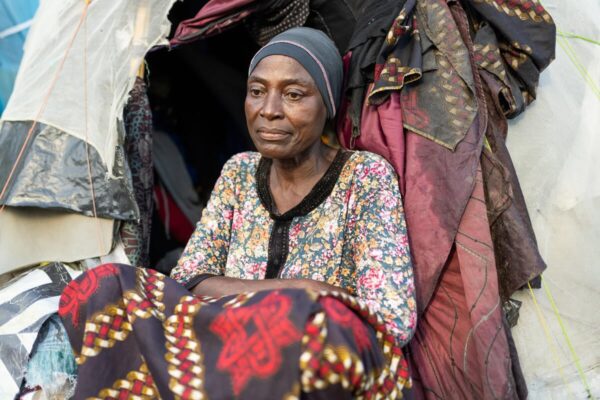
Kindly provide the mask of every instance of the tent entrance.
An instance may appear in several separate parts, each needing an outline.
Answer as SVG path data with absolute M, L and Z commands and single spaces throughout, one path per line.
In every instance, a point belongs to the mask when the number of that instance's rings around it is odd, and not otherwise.
M 196 216 L 207 201 L 224 163 L 234 154 L 254 149 L 247 132 L 243 106 L 245 95 L 247 70 L 251 57 L 258 48 L 242 24 L 218 35 L 177 47 L 171 50 L 161 49 L 149 53 L 146 58 L 147 68 L 146 81 L 153 121 L 154 205 L 152 220 L 150 248 L 150 265 L 166 273 L 173 267 L 190 234 L 190 228 L 198 221 L 193 217 L 186 216 L 185 209 L 192 207 Z M 174 28 L 189 10 L 181 10 L 183 6 L 172 9 L 171 17 Z M 190 204 L 190 189 L 197 195 L 194 207 Z M 181 169 L 181 159 L 186 167 Z

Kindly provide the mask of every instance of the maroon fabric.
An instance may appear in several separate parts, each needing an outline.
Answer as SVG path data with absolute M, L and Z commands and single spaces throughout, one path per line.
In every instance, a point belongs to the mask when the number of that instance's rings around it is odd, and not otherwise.
M 191 42 L 203 37 L 219 33 L 224 29 L 228 28 L 252 14 L 256 6 L 257 0 L 211 0 L 205 5 L 200 10 L 195 17 L 181 22 L 177 28 L 176 32 L 170 43 L 174 46 Z
M 474 64 L 473 47 L 468 31 L 468 22 L 460 6 L 453 2 L 450 6 L 453 18 L 469 53 L 474 85 L 478 105 L 476 115 L 464 138 L 453 151 L 408 129 L 405 123 L 409 108 L 411 117 L 429 118 L 430 109 L 420 108 L 412 90 L 393 91 L 386 102 L 378 106 L 362 105 L 360 136 L 352 138 L 352 123 L 345 110 L 339 126 L 340 140 L 344 146 L 377 152 L 387 158 L 398 172 L 414 264 L 420 318 L 415 339 L 409 343 L 409 357 L 415 381 L 415 394 L 417 398 L 513 399 L 526 397 L 527 391 L 510 334 L 504 320 L 500 292 L 507 296 L 545 268 L 539 254 L 509 157 L 504 146 L 506 122 L 501 110 L 491 97 L 499 94 L 490 89 L 490 82 L 482 81 L 481 72 Z M 492 147 L 484 146 L 486 136 Z M 501 250 L 498 261 L 493 252 Z M 495 235 L 493 243 L 490 224 Z M 497 261 L 504 263 L 497 269 Z
M 362 134 L 351 143 L 351 123 L 349 118 L 342 121 L 340 140 L 343 146 L 371 151 L 384 156 L 394 167 L 399 176 L 414 268 L 419 311 L 422 312 L 429 301 L 436 286 L 438 278 L 448 258 L 466 203 L 472 192 L 483 136 L 477 120 L 468 132 L 466 137 L 453 152 L 411 131 L 404 131 L 401 105 L 403 101 L 399 92 L 393 92 L 388 101 L 379 106 L 364 105 L 361 121 Z
M 481 170 L 478 170 L 475 186 L 460 224 L 454 247 L 441 275 L 432 299 L 421 318 L 414 338 L 409 345 L 409 356 L 415 368 L 415 394 L 416 398 L 505 399 L 525 398 L 527 393 L 524 385 L 516 385 L 523 382 L 516 359 L 516 369 L 511 358 L 511 342 L 503 320 L 501 302 L 498 296 L 498 280 L 495 271 L 495 261 L 486 208 Z

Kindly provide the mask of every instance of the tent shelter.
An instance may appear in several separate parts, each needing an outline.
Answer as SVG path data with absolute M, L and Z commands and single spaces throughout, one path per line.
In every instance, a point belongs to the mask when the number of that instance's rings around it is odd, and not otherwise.
M 252 147 L 244 131 L 242 104 L 246 64 L 257 46 L 245 32 L 253 29 L 253 17 L 263 12 L 250 0 L 212 1 L 201 16 L 175 27 L 166 20 L 174 0 L 114 2 L 95 0 L 87 8 L 83 1 L 69 0 L 59 7 L 52 2 L 42 1 L 28 40 L 13 95 L 0 123 L 0 189 L 12 174 L 9 192 L 0 195 L 0 203 L 7 206 L 0 213 L 0 273 L 9 273 L 50 260 L 69 262 L 107 256 L 126 261 L 126 253 L 115 232 L 121 222 L 140 218 L 140 208 L 128 187 L 129 171 L 123 158 L 125 133 L 123 111 L 144 56 L 147 62 L 150 103 L 162 131 L 171 132 L 176 147 L 182 152 L 201 198 L 209 192 L 221 166 L 229 155 Z M 556 21 L 559 29 L 557 59 L 541 77 L 537 99 L 525 113 L 510 123 L 508 144 L 516 166 L 543 257 L 549 266 L 543 281 L 544 290 L 523 291 L 516 296 L 523 303 L 518 324 L 513 331 L 532 399 L 600 397 L 600 322 L 596 309 L 600 304 L 600 274 L 594 269 L 600 256 L 600 177 L 594 155 L 600 148 L 598 137 L 600 94 L 598 89 L 600 72 L 600 6 L 593 0 L 581 0 L 576 7 L 549 0 L 545 5 Z M 319 20 L 316 15 L 336 15 L 335 2 L 311 1 L 314 12 L 303 17 L 307 24 L 331 29 L 332 36 L 343 48 L 348 34 L 336 18 Z M 195 15 L 200 5 L 185 2 L 174 5 L 170 18 L 177 22 Z M 176 34 L 174 51 L 164 48 L 169 33 Z M 95 196 L 90 195 L 88 178 L 94 182 Z M 589 38 L 592 42 L 571 36 L 570 32 Z M 82 13 L 87 12 L 87 23 L 80 25 Z M 152 261 L 157 261 L 164 254 L 155 254 Z M 154 238 L 156 246 L 166 238 Z M 23 157 L 17 156 L 24 142 Z

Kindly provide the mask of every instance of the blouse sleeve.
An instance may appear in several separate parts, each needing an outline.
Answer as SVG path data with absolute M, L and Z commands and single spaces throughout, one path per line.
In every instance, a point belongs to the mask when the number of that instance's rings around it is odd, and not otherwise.
M 235 184 L 238 171 L 235 155 L 224 166 L 214 188 L 208 203 L 203 211 L 201 219 L 198 223 L 194 232 L 190 238 L 182 255 L 171 272 L 171 277 L 184 285 L 197 275 L 207 273 L 219 275 L 224 275 L 230 240 L 235 197 Z
M 354 264 L 356 276 L 355 283 L 357 297 L 366 303 L 370 310 L 381 317 L 390 333 L 394 335 L 401 346 L 405 345 L 411 338 L 416 325 L 416 306 L 413 273 L 401 196 L 395 171 L 385 160 L 378 158 L 372 161 L 358 165 L 355 177 L 354 206 L 355 213 L 350 217 L 352 226 L 351 260 Z

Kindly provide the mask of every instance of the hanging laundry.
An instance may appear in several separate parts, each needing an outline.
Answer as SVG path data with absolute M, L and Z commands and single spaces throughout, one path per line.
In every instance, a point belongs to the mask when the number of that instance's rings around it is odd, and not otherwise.
M 309 4 L 309 0 L 271 0 L 269 1 L 263 1 L 253 15 L 245 20 L 246 24 L 256 43 L 263 46 L 272 38 L 278 34 L 284 32 L 285 30 L 304 25 L 310 13 Z
M 152 119 L 146 85 L 143 79 L 138 77 L 124 111 L 124 118 L 126 134 L 124 145 L 127 163 L 130 169 L 133 190 L 139 212 L 139 219 L 122 222 L 120 233 L 121 238 L 131 265 L 149 267 L 150 232 L 151 228 L 153 204 L 152 193 L 154 180 L 152 154 Z
M 540 72 L 553 58 L 555 27 L 542 6 L 536 6 L 523 16 L 526 1 L 495 8 L 493 1 L 477 0 L 464 3 L 429 0 L 408 0 L 396 5 L 393 17 L 385 14 L 386 2 L 374 0 L 364 20 L 359 20 L 346 60 L 349 79 L 345 115 L 339 122 L 340 140 L 344 146 L 378 152 L 391 162 L 399 175 L 414 263 L 420 320 L 415 338 L 409 345 L 417 398 L 524 398 L 527 392 L 510 332 L 503 320 L 502 306 L 516 290 L 539 275 L 546 267 L 539 253 L 521 192 L 504 143 L 506 135 L 506 115 L 515 116 L 535 95 L 535 87 Z M 498 24 L 510 25 L 510 31 L 493 28 Z M 496 354 L 486 359 L 481 357 L 486 354 Z
M 258 5 L 256 0 L 235 0 L 231 1 L 215 0 L 211 0 L 201 8 L 195 17 L 182 21 L 179 25 L 170 43 L 173 46 L 189 43 L 199 39 L 220 33 L 225 29 L 234 26 L 256 11 Z
M 243 22 L 258 45 L 264 44 L 277 34 L 294 27 L 306 26 L 321 30 L 332 38 L 341 53 L 345 50 L 352 35 L 358 16 L 368 8 L 361 8 L 364 2 L 357 0 L 271 0 L 267 1 L 241 0 L 224 2 L 220 0 L 211 0 L 192 18 L 181 22 L 170 42 L 174 46 L 188 43 L 220 33 L 224 30 L 229 29 Z

